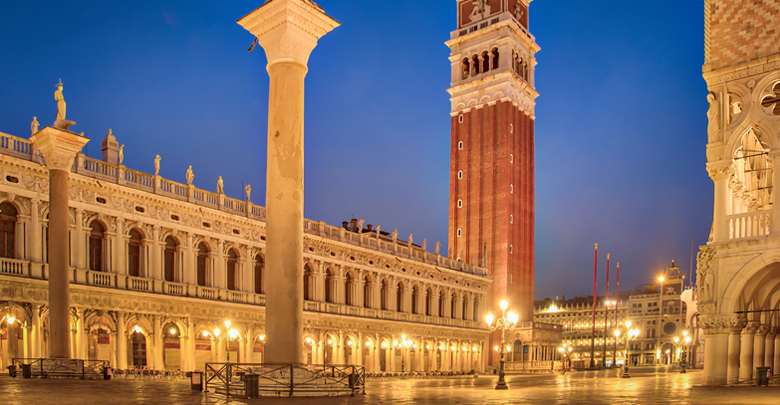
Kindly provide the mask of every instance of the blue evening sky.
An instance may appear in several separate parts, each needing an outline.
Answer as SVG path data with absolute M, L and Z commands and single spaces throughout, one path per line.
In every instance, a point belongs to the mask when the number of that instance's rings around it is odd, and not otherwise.
M 536 0 L 530 5 L 531 30 L 542 50 L 537 54 L 536 167 L 536 298 L 582 295 L 592 292 L 593 244 L 599 242 L 601 292 L 606 252 L 621 263 L 623 289 L 649 282 L 673 258 L 688 272 L 691 234 L 697 246 L 706 243 L 712 215 L 712 184 L 705 173 L 706 87 L 701 75 L 703 56 L 703 11 L 700 2 L 663 0 L 648 2 L 617 0 Z M 206 1 L 28 1 L 0 2 L 0 131 L 28 138 L 32 115 L 48 126 L 55 120 L 54 84 L 62 78 L 69 119 L 78 123 L 70 129 L 89 135 L 88 156 L 100 158 L 100 142 L 110 127 L 125 150 L 125 166 L 152 174 L 154 155 L 162 155 L 161 176 L 184 183 L 186 166 L 193 165 L 196 186 L 213 191 L 221 174 L 227 195 L 242 199 L 244 183 L 253 185 L 252 202 L 264 205 L 268 85 L 264 51 L 246 52 L 253 38 L 235 21 L 262 4 L 262 0 Z M 420 242 L 447 244 L 450 121 L 448 48 L 444 44 L 455 27 L 455 0 L 402 0 L 388 1 L 318 0 L 318 4 L 343 25 L 321 39 L 310 60 L 306 100 L 306 217 L 336 225 L 355 216 Z

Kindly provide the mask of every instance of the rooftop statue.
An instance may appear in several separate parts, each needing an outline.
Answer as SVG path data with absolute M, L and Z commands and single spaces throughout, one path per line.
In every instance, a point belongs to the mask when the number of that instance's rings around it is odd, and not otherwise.
M 223 191 L 224 184 L 223 180 L 221 176 L 219 176 L 217 183 L 217 194 L 221 194 L 225 193 Z
M 188 169 L 187 169 L 186 174 L 187 184 L 192 186 L 194 178 L 194 174 L 192 170 L 192 165 L 189 165 Z
M 37 117 L 34 116 L 31 125 L 31 131 L 32 135 L 33 135 L 38 132 L 40 123 L 37 121 Z
M 156 155 L 154 162 L 155 172 L 155 176 L 159 176 L 160 168 L 161 155 Z
M 66 104 L 62 90 L 63 90 L 63 84 L 61 82 L 56 85 L 57 89 L 55 92 L 54 97 L 57 102 L 57 112 L 56 119 L 54 123 L 54 127 L 60 129 L 67 130 L 69 126 L 75 125 L 75 122 L 66 120 Z

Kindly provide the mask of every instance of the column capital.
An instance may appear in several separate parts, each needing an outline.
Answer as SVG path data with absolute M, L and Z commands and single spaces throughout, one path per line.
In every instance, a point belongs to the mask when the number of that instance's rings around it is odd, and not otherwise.
M 41 151 L 44 156 L 46 164 L 50 169 L 57 169 L 66 171 L 70 171 L 77 153 L 79 153 L 89 140 L 88 138 L 72 132 L 51 127 L 46 127 L 29 138 L 35 146 Z
M 727 334 L 733 328 L 738 324 L 738 318 L 733 316 L 711 315 L 700 315 L 699 325 L 704 331 L 705 335 Z
M 743 331 L 743 334 L 747 334 L 754 335 L 761 325 L 758 321 L 749 321 Z
M 726 160 L 724 161 L 720 161 L 706 164 L 706 169 L 709 175 L 713 181 L 727 179 L 732 172 L 734 168 L 733 162 L 730 160 Z
M 256 41 L 264 48 L 267 56 L 269 69 L 274 63 L 287 62 L 296 62 L 306 67 L 311 51 L 316 47 L 318 39 L 340 25 L 337 21 L 326 14 L 323 9 L 309 0 L 273 0 L 266 3 L 239 20 L 238 23 L 256 37 Z

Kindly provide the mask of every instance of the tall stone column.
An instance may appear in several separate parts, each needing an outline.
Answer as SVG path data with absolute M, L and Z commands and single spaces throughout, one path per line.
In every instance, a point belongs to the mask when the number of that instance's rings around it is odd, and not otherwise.
M 266 204 L 267 210 L 267 253 L 266 257 L 268 286 L 266 298 L 267 363 L 303 363 L 303 227 L 304 191 L 303 176 L 304 154 L 304 84 L 309 56 L 317 44 L 317 40 L 339 25 L 312 2 L 303 0 L 275 0 L 264 4 L 237 22 L 251 32 L 265 50 L 268 62 L 267 68 L 270 78 L 268 125 L 268 147 Z
M 735 383 L 739 381 L 740 344 L 740 340 L 741 332 L 747 322 L 746 318 L 742 317 L 737 323 L 734 328 L 732 328 L 728 338 L 728 354 L 727 383 Z
M 764 363 L 765 347 L 766 336 L 770 329 L 769 325 L 761 325 L 757 331 L 754 337 L 753 362 L 753 367 L 764 367 Z
M 773 373 L 777 373 L 778 370 L 780 370 L 780 333 L 778 333 L 775 338 L 774 343 L 774 349 L 773 370 L 772 368 Z
M 116 317 L 116 330 L 117 330 L 115 342 L 115 346 L 117 354 L 117 367 L 122 370 L 127 369 L 127 356 L 128 352 L 127 347 L 127 337 L 125 329 L 125 315 L 121 312 L 117 312 Z
M 765 339 L 764 364 L 765 367 L 774 367 L 775 345 L 775 338 L 778 333 L 778 328 L 771 328 L 767 334 Z M 773 374 L 776 369 L 772 368 Z
M 714 201 L 713 224 L 713 234 L 714 242 L 724 242 L 728 240 L 729 236 L 728 222 L 727 221 L 729 192 L 728 181 L 732 166 L 731 161 L 727 161 L 707 165 L 707 169 L 711 178 L 714 183 Z
M 704 331 L 705 337 L 704 367 L 702 380 L 704 385 L 710 386 L 714 386 L 726 384 L 727 380 L 728 350 L 729 332 L 733 326 L 734 320 L 730 318 L 716 315 L 704 315 L 700 317 L 700 325 Z
M 741 345 L 740 366 L 739 379 L 751 379 L 753 375 L 753 354 L 755 333 L 759 326 L 758 322 L 752 321 L 751 320 L 741 334 Z
M 89 140 L 72 132 L 51 127 L 47 127 L 32 136 L 30 140 L 43 154 L 48 167 L 50 184 L 49 195 L 50 208 L 49 215 L 49 308 L 49 356 L 53 358 L 70 358 L 70 297 L 69 282 L 68 203 L 69 199 L 68 188 L 69 175 L 75 156 Z

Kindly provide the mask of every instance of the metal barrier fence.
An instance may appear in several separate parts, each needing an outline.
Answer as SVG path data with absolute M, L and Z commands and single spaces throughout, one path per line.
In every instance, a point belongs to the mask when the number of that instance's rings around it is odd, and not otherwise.
M 339 396 L 361 394 L 365 394 L 365 368 L 361 366 L 345 365 L 300 365 L 286 364 L 282 365 L 266 364 L 210 363 L 206 363 L 204 383 L 204 391 L 209 393 L 209 388 L 220 394 L 250 398 L 257 396 Z
M 30 367 L 30 377 L 49 378 L 67 378 L 90 379 L 104 379 L 110 362 L 101 360 L 56 359 L 36 358 L 13 358 L 12 365 L 16 367 L 19 373 L 23 373 L 26 367 Z

